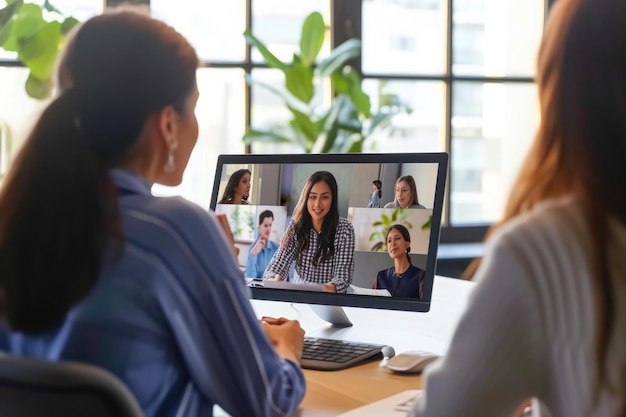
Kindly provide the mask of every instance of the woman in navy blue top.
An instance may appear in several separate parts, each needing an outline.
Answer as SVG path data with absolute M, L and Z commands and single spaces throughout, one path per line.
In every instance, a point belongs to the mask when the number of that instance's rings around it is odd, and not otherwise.
M 407 228 L 403 225 L 395 224 L 390 227 L 387 233 L 387 249 L 390 256 L 394 262 L 394 266 L 385 270 L 379 271 L 373 285 L 373 289 L 386 289 L 390 292 L 391 296 L 402 297 L 421 298 L 423 290 L 425 271 L 411 264 L 409 255 L 410 247 L 410 234 Z
M 178 185 L 198 135 L 198 125 L 194 110 L 198 95 L 195 76 L 199 60 L 189 43 L 170 27 L 146 15 L 125 10 L 94 17 L 81 26 L 70 41 L 59 67 L 59 94 L 43 112 L 5 179 L 0 197 L 0 351 L 52 360 L 69 359 L 96 364 L 116 374 L 134 393 L 147 417 L 185 417 L 212 416 L 215 403 L 234 416 L 281 416 L 294 414 L 304 394 L 305 383 L 299 363 L 304 333 L 295 320 L 264 318 L 260 324 L 249 302 L 244 277 L 214 215 L 181 198 L 158 198 L 151 195 L 152 184 Z

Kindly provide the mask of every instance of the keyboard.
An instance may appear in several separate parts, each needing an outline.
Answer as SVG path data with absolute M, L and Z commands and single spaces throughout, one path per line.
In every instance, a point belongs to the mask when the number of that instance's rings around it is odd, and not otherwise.
M 338 340 L 306 336 L 304 339 L 304 346 L 301 364 L 302 368 L 317 370 L 338 370 L 347 368 L 355 365 L 367 360 L 382 359 L 385 345 Z

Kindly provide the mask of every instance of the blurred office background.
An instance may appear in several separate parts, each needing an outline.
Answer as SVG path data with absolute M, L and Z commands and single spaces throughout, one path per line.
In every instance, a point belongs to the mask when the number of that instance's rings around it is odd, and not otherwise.
M 442 251 L 442 259 L 448 257 L 447 274 L 456 275 L 468 259 L 480 252 L 480 243 L 489 224 L 498 219 L 518 168 L 533 137 L 538 121 L 538 108 L 534 81 L 536 55 L 548 8 L 553 0 L 335 0 L 150 0 L 152 15 L 167 21 L 191 40 L 204 64 L 197 74 L 201 96 L 196 111 L 200 126 L 200 137 L 182 184 L 175 188 L 155 187 L 157 194 L 179 194 L 208 209 L 217 155 L 223 153 L 261 153 L 294 151 L 286 146 L 254 144 L 246 148 L 241 139 L 248 125 L 263 126 L 288 118 L 283 103 L 265 89 L 245 84 L 246 73 L 270 84 L 281 83 L 281 73 L 267 68 L 258 52 L 247 45 L 242 34 L 247 27 L 283 60 L 289 60 L 298 43 L 303 20 L 311 11 L 319 11 L 324 17 L 329 34 L 321 55 L 328 55 L 332 47 L 351 37 L 362 38 L 362 55 L 354 64 L 363 76 L 363 88 L 370 94 L 374 105 L 379 91 L 395 93 L 414 110 L 393 119 L 393 132 L 380 133 L 367 142 L 367 152 L 417 152 L 446 151 L 450 153 L 450 168 L 441 239 L 452 251 Z M 28 98 L 23 86 L 27 74 L 12 54 L 0 50 L 0 121 L 10 128 L 14 153 L 34 117 L 44 104 Z M 102 0 L 55 0 L 51 3 L 64 12 L 83 20 L 102 11 L 105 5 Z

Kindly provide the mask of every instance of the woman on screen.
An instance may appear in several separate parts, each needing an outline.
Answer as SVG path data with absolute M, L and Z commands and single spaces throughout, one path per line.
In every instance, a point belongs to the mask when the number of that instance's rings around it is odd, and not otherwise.
M 221 198 L 218 202 L 220 204 L 249 204 L 248 200 L 251 186 L 251 171 L 247 169 L 241 169 L 234 172 L 230 177 L 224 192 Z
M 410 175 L 406 175 L 398 178 L 395 184 L 395 197 L 394 201 L 387 203 L 383 208 L 419 208 L 424 209 L 425 207 L 419 203 L 416 185 L 414 178 Z
M 295 270 L 300 280 L 305 282 L 323 284 L 323 290 L 329 292 L 345 293 L 352 281 L 354 266 L 355 233 L 352 224 L 346 219 L 339 216 L 337 183 L 335 177 L 329 171 L 317 171 L 309 177 L 302 191 L 291 221 L 279 248 L 267 267 L 264 275 L 265 279 L 281 281 L 287 279 L 291 266 L 295 261 Z
M 532 397 L 532 416 L 537 405 L 541 416 L 592 417 L 626 416 L 626 237 L 626 10 L 624 0 L 557 0 L 552 7 L 538 54 L 537 80 L 541 118 L 537 133 L 509 197 L 502 220 L 490 233 L 486 253 L 474 275 L 477 282 L 466 310 L 459 323 L 445 358 L 426 369 L 425 376 L 425 397 L 417 402 L 410 416 L 510 416 Z
M 378 179 L 373 181 L 372 185 L 373 191 L 370 198 L 368 205 L 368 208 L 378 208 L 381 206 L 382 190 L 382 182 Z
M 401 297 L 421 298 L 425 276 L 425 271 L 413 265 L 409 255 L 411 238 L 408 230 L 404 225 L 396 224 L 390 227 L 386 235 L 388 255 L 393 259 L 394 265 L 390 268 L 378 272 L 373 287 L 375 289 L 387 289 L 392 296 Z
M 117 375 L 133 393 L 147 417 L 211 417 L 215 403 L 234 416 L 269 415 L 273 416 L 294 415 L 304 394 L 305 382 L 299 363 L 304 334 L 297 322 L 266 318 L 262 325 L 250 305 L 243 276 L 213 214 L 181 198 L 154 197 L 149 190 L 156 183 L 172 186 L 179 185 L 199 132 L 196 117 L 198 56 L 186 39 L 172 28 L 150 16 L 125 9 L 96 16 L 79 26 L 68 42 L 59 66 L 58 94 L 43 111 L 4 180 L 0 194 L 0 352 L 52 360 L 68 360 L 91 363 Z

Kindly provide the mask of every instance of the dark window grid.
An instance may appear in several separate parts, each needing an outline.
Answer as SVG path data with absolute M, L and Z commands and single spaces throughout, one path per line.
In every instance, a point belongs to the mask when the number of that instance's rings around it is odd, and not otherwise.
M 447 0 L 446 4 L 447 16 L 446 28 L 447 32 L 446 54 L 446 66 L 444 74 L 427 74 L 403 75 L 378 73 L 362 74 L 360 59 L 352 63 L 361 74 L 363 79 L 399 80 L 420 81 L 439 81 L 444 83 L 446 95 L 445 105 L 445 124 L 444 129 L 446 150 L 452 154 L 452 110 L 453 88 L 454 83 L 459 82 L 494 83 L 533 83 L 535 78 L 508 76 L 499 77 L 479 76 L 464 76 L 454 74 L 452 70 L 453 55 L 453 0 Z M 361 0 L 343 0 L 332 2 L 331 13 L 331 31 L 332 45 L 335 46 L 352 37 L 362 38 Z M 451 163 L 449 167 L 446 198 L 444 204 L 447 219 L 443 223 L 441 234 L 441 242 L 469 242 L 482 240 L 489 224 L 481 224 L 458 226 L 451 225 L 449 221 L 451 212 L 450 187 L 452 176 Z M 251 46 L 246 44 L 245 59 L 241 62 L 211 61 L 204 61 L 202 66 L 206 68 L 242 69 L 247 76 L 256 68 L 268 68 L 266 64 L 251 62 Z M 244 120 L 247 128 L 251 122 L 252 91 L 250 85 L 246 85 L 244 98 L 245 106 Z M 252 0 L 246 0 L 246 26 L 253 31 Z M 21 67 L 21 63 L 15 60 L 1 59 L 0 66 L 11 67 Z M 546 0 L 546 11 L 552 6 L 556 0 Z M 251 152 L 250 146 L 246 146 L 246 152 Z

